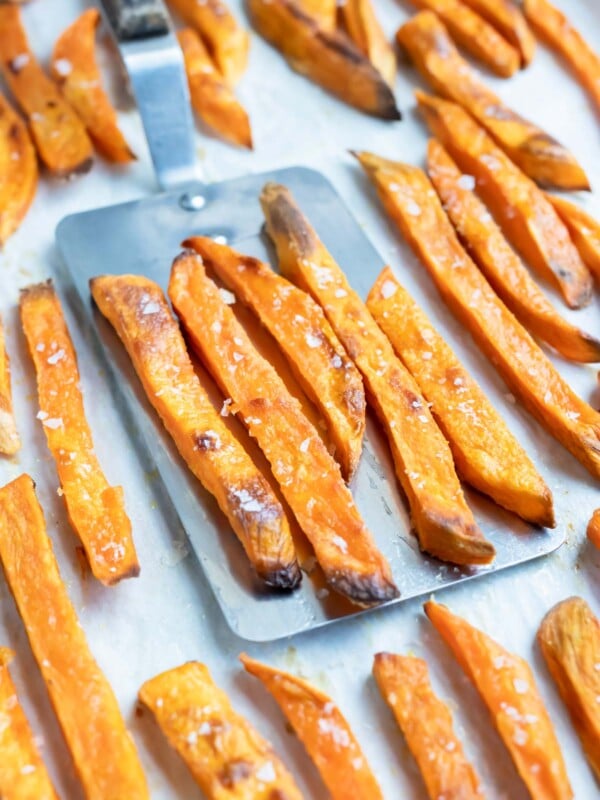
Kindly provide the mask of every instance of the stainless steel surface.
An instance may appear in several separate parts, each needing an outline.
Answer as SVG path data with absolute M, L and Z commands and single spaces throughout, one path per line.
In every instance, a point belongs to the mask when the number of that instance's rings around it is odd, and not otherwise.
M 103 4 L 117 40 L 118 45 L 143 124 L 158 183 L 161 189 L 166 190 L 192 183 L 199 178 L 194 141 L 195 131 L 182 53 L 161 0 L 140 3 L 133 0 L 103 0 Z
M 227 621 L 235 634 L 252 641 L 272 640 L 326 624 L 358 611 L 324 590 L 317 573 L 305 575 L 301 589 L 288 595 L 270 593 L 258 586 L 238 543 L 215 503 L 190 474 L 143 395 L 128 358 L 109 325 L 92 308 L 87 280 L 101 273 L 138 273 L 147 275 L 166 289 L 171 263 L 184 237 L 195 234 L 222 236 L 243 252 L 269 259 L 270 254 L 261 232 L 263 219 L 257 197 L 265 181 L 278 180 L 290 188 L 329 249 L 344 268 L 352 285 L 364 298 L 384 263 L 329 183 L 319 172 L 304 168 L 291 168 L 195 188 L 185 200 L 181 191 L 67 217 L 57 229 L 57 243 L 66 266 L 67 290 L 73 286 L 89 320 L 89 330 L 96 331 L 114 378 L 114 389 L 127 402 L 123 410 L 140 430 Z M 447 565 L 422 555 L 410 531 L 406 507 L 395 478 L 387 444 L 374 421 L 370 418 L 362 459 L 352 489 L 358 506 L 382 551 L 389 558 L 402 597 L 394 603 L 550 553 L 564 541 L 565 531 L 559 527 L 553 531 L 534 529 L 472 491 L 467 496 L 482 529 L 498 550 L 493 568 L 467 569 Z

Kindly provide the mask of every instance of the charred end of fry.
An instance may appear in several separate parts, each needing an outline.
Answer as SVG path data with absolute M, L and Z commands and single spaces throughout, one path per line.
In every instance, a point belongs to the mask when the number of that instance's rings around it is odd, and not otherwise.
M 323 570 L 328 584 L 338 592 L 351 600 L 358 605 L 367 607 L 390 601 L 399 597 L 400 593 L 393 581 L 380 573 L 362 575 L 353 570 L 339 569 L 341 570 Z
M 319 243 L 312 228 L 294 201 L 288 189 L 281 185 L 274 183 L 267 183 L 263 188 L 260 196 L 260 200 L 267 222 L 267 230 L 270 236 L 274 238 L 279 235 L 293 240 L 297 252 L 307 257 L 318 248 Z

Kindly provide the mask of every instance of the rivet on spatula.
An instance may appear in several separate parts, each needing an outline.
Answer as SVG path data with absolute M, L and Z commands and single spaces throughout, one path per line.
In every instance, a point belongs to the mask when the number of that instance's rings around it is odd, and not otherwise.
M 180 197 L 180 205 L 184 210 L 194 211 L 202 209 L 206 203 L 206 199 L 203 195 L 186 192 Z

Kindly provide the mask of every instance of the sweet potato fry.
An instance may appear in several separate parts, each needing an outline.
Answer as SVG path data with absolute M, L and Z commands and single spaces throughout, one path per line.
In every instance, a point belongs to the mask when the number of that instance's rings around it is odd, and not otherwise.
M 316 21 L 321 29 L 331 31 L 335 30 L 337 23 L 337 4 L 336 0 L 297 0 L 298 4 L 302 10 Z
M 589 184 L 583 170 L 571 153 L 562 145 L 534 124 L 515 113 L 484 83 L 478 73 L 458 52 L 439 18 L 431 12 L 420 12 L 400 28 L 397 35 L 399 43 L 406 49 L 417 68 L 438 94 L 459 104 L 481 124 L 510 158 L 531 178 L 541 185 L 569 190 L 589 189 Z
M 101 78 L 95 56 L 95 32 L 100 19 L 100 12 L 95 8 L 90 8 L 85 11 L 64 31 L 55 44 L 51 62 L 51 74 L 60 87 L 63 95 L 80 117 L 99 152 L 109 160 L 116 163 L 125 163 L 136 159 L 118 126 L 116 112 L 101 85 Z
M 0 796 L 5 800 L 58 800 L 47 771 L 37 749 L 29 723 L 18 700 L 15 687 L 10 675 L 8 666 L 13 657 L 12 651 L 7 648 L 0 647 L 0 751 L 2 755 L 0 762 Z
M 281 51 L 290 66 L 344 101 L 364 112 L 383 119 L 396 120 L 401 118 L 391 88 L 376 69 L 347 36 L 338 31 L 326 31 L 293 0 L 248 0 L 248 7 L 254 26 L 260 35 Z
M 478 192 L 499 221 L 508 239 L 536 271 L 557 287 L 570 307 L 579 308 L 589 303 L 592 295 L 593 279 L 570 239 L 567 230 L 541 190 L 517 167 L 472 118 L 457 104 L 417 91 L 418 104 L 432 133 L 440 140 L 463 171 L 474 176 Z
M 359 373 L 327 321 L 320 306 L 310 296 L 277 274 L 265 263 L 237 252 L 206 237 L 194 237 L 189 243 L 201 256 L 204 262 L 243 303 L 250 307 L 275 339 L 286 357 L 301 387 L 318 408 L 328 425 L 328 431 L 335 448 L 335 456 L 347 481 L 352 477 L 360 458 L 365 427 L 365 400 L 363 384 Z
M 596 547 L 600 549 L 600 508 L 595 510 L 588 524 L 587 531 L 587 537 Z
M 511 44 L 519 51 L 521 59 L 521 66 L 525 67 L 532 61 L 535 51 L 535 39 L 521 10 L 510 0 L 460 0 L 466 5 L 482 17 L 491 25 Z
M 408 499 L 415 529 L 422 549 L 438 558 L 460 564 L 490 563 L 495 553 L 493 545 L 483 537 L 467 505 L 455 471 L 449 446 L 438 428 L 414 379 L 395 355 L 388 339 L 379 328 L 362 301 L 350 286 L 345 276 L 285 188 L 274 184 L 266 184 L 260 197 L 267 224 L 267 230 L 276 247 L 281 271 L 321 304 L 331 325 L 364 377 L 368 400 L 373 405 L 390 443 L 398 479 Z
M 346 0 L 341 6 L 341 12 L 344 23 L 350 37 L 359 49 L 380 73 L 393 89 L 395 83 L 397 66 L 395 53 L 384 32 L 377 18 L 371 0 Z
M 0 317 L 0 453 L 7 455 L 14 455 L 20 448 L 21 444 L 13 409 L 10 364 L 9 358 L 6 347 L 3 322 Z
M 125 275 L 96 277 L 91 282 L 92 295 L 101 312 L 113 326 L 124 344 L 147 395 L 192 473 L 214 497 L 233 528 L 257 574 L 268 584 L 284 589 L 294 588 L 300 581 L 301 576 L 287 519 L 281 505 L 264 477 L 218 415 L 201 385 L 188 355 L 183 338 L 159 286 L 147 278 Z
M 144 683 L 139 692 L 139 699 L 152 713 L 169 743 L 181 756 L 208 800 L 302 800 L 302 796 L 293 778 L 266 740 L 262 738 L 246 719 L 234 711 L 226 694 L 215 685 L 205 665 L 194 660 L 160 674 Z
M 480 15 L 458 0 L 411 0 L 416 7 L 433 12 L 442 20 L 459 46 L 476 58 L 498 76 L 505 78 L 512 76 L 520 67 L 520 53 L 491 25 Z
M 580 33 L 559 10 L 546 0 L 524 0 L 523 9 L 526 17 L 536 34 L 563 58 L 574 74 L 577 79 L 590 95 L 597 107 L 600 111 L 600 58 Z
M 382 800 L 382 793 L 362 751 L 346 719 L 331 698 L 307 682 L 291 674 L 256 661 L 245 654 L 241 654 L 240 659 L 245 669 L 259 680 L 272 695 L 314 762 L 333 800 Z
M 90 800 L 103 800 L 108 797 L 147 800 L 149 796 L 145 778 L 132 740 L 126 728 L 112 689 L 90 652 L 85 635 L 61 579 L 50 539 L 47 534 L 42 510 L 36 498 L 33 481 L 25 474 L 0 489 L 0 561 L 28 636 L 31 647 L 44 680 L 86 797 Z
M 484 633 L 450 611 L 446 606 L 429 601 L 424 606 L 426 614 L 453 653 L 459 664 L 474 685 L 488 709 L 521 777 L 525 783 L 533 800 L 567 800 L 573 797 L 561 751 L 549 716 L 537 689 L 532 671 L 524 659 L 506 650 Z
M 477 774 L 465 755 L 460 741 L 455 734 L 450 709 L 435 694 L 431 686 L 426 661 L 415 657 L 381 652 L 374 655 L 373 674 L 382 695 L 391 709 L 421 772 L 430 800 L 437 800 L 441 797 L 451 800 L 481 800 L 482 795 Z
M 169 286 L 169 296 L 195 350 L 226 396 L 231 397 L 237 413 L 264 453 L 281 488 L 282 493 L 313 548 L 327 580 L 333 588 L 359 603 L 369 604 L 394 598 L 398 595 L 388 563 L 375 545 L 340 474 L 339 467 L 302 411 L 299 401 L 291 395 L 273 367 L 259 354 L 215 285 L 206 275 L 201 256 L 190 250 L 180 254 L 174 261 Z
M 600 670 L 600 624 L 585 601 L 578 597 L 572 597 L 559 603 L 548 612 L 541 623 L 537 636 L 538 643 L 552 677 L 568 710 L 589 762 L 596 776 L 600 779 Z
M 53 175 L 61 177 L 87 172 L 92 166 L 92 145 L 82 122 L 55 85 L 42 70 L 30 49 L 25 31 L 21 23 L 19 7 L 0 5 L 0 66 L 6 83 L 26 117 L 32 137 L 41 160 Z
M 122 487 L 110 487 L 95 454 L 91 431 L 86 420 L 76 356 L 59 300 L 50 282 L 30 286 L 22 291 L 20 302 L 21 321 L 36 372 L 40 411 L 37 415 L 43 426 L 49 448 L 55 461 L 70 522 L 84 547 L 92 572 L 96 578 L 106 585 L 111 585 L 123 579 L 139 575 L 140 569 L 131 532 L 131 524 L 125 510 Z
M 380 274 L 367 299 L 368 308 L 415 379 L 427 401 L 432 404 L 432 412 L 450 445 L 457 471 L 460 477 L 504 507 L 516 513 L 524 519 L 538 525 L 555 526 L 552 494 L 526 454 L 486 396 L 405 289 L 398 282 L 387 266 Z
M 445 302 L 470 332 L 486 357 L 492 362 L 511 390 L 542 426 L 580 461 L 595 477 L 600 479 L 600 414 L 578 397 L 527 332 L 503 304 L 462 247 L 428 179 L 420 169 L 397 162 L 392 162 L 367 153 L 361 153 L 356 156 L 376 187 L 384 207 L 429 272 Z
M 581 362 L 600 362 L 600 341 L 570 323 L 561 316 L 540 289 L 519 257 L 510 246 L 484 205 L 471 188 L 475 183 L 473 176 L 463 176 L 457 166 L 437 140 L 431 140 L 428 147 L 427 164 L 428 174 L 461 241 L 501 299 L 530 332 L 553 347 L 568 359 Z
M 0 92 L 0 248 L 20 225 L 35 195 L 38 179 L 38 170 L 36 153 L 24 122 Z
M 183 52 L 192 105 L 195 111 L 206 124 L 231 143 L 252 149 L 252 137 L 249 118 L 245 110 L 237 100 L 231 89 L 214 66 L 205 47 L 197 33 L 189 27 L 177 32 L 179 43 Z
M 200 3 L 195 0 L 168 0 L 168 4 L 175 10 L 186 24 L 194 29 L 202 37 L 217 68 L 225 80 L 230 84 L 235 84 L 241 77 L 247 66 L 249 46 L 249 35 L 238 23 L 223 0 L 204 0 Z
M 563 198 L 547 194 L 546 196 L 565 225 L 582 259 L 600 283 L 600 223 L 578 206 Z

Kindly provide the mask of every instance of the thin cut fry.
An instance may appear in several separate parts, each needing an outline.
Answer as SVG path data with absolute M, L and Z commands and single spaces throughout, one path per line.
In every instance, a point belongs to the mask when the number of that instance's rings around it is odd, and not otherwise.
M 449 800 L 481 800 L 482 795 L 477 774 L 465 755 L 460 741 L 454 731 L 452 715 L 447 705 L 436 696 L 431 686 L 426 661 L 415 657 L 381 652 L 374 656 L 373 673 L 381 693 L 391 709 L 421 772 L 430 800 L 438 800 L 443 797 Z
M 333 31 L 336 27 L 337 23 L 337 0 L 297 0 L 299 5 L 302 10 L 316 21 L 321 29 L 329 31 Z
M 554 50 L 562 56 L 578 80 L 591 96 L 598 109 L 600 109 L 600 58 L 580 33 L 559 10 L 546 0 L 524 0 L 523 9 L 526 17 L 536 33 L 540 37 Z
M 215 410 L 199 381 L 187 352 L 183 338 L 159 286 L 147 278 L 125 275 L 96 277 L 90 283 L 93 297 L 100 310 L 116 330 L 130 357 L 147 395 L 192 473 L 214 497 L 233 528 L 256 572 L 267 584 L 286 589 L 294 588 L 300 582 L 301 576 L 287 519 L 282 507 L 265 478 Z
M 202 257 L 204 262 L 243 303 L 251 308 L 279 344 L 305 393 L 317 406 L 328 424 L 329 435 L 335 447 L 335 456 L 341 466 L 344 477 L 349 481 L 359 463 L 365 426 L 365 400 L 363 384 L 359 373 L 327 321 L 320 306 L 307 294 L 276 273 L 266 264 L 258 260 L 241 254 L 207 237 L 196 237 L 189 243 Z
M 589 522 L 587 529 L 587 537 L 596 547 L 600 549 L 600 508 L 595 510 Z
M 510 246 L 484 205 L 471 188 L 475 183 L 473 176 L 463 176 L 457 166 L 437 140 L 430 140 L 427 158 L 427 171 L 445 209 L 457 232 L 459 238 L 496 292 L 512 312 L 532 334 L 551 345 L 566 358 L 581 362 L 600 362 L 600 341 L 571 324 L 561 316 L 540 289 L 519 257 Z
M 0 248 L 20 225 L 35 195 L 38 179 L 37 159 L 34 147 L 24 122 L 0 92 Z
M 590 188 L 585 173 L 574 157 L 565 147 L 534 124 L 512 111 L 482 80 L 478 72 L 459 54 L 441 21 L 432 12 L 420 12 L 398 29 L 397 40 L 407 51 L 421 74 L 426 78 L 437 93 L 459 104 L 481 124 L 510 158 L 531 178 L 540 184 L 561 189 L 573 190 Z
M 384 78 L 393 89 L 395 83 L 397 66 L 395 53 L 384 32 L 377 18 L 371 0 L 345 0 L 341 6 L 342 17 L 348 33 L 360 51 L 365 55 Z
M 208 800 L 302 800 L 302 796 L 294 780 L 268 742 L 259 735 L 246 719 L 234 711 L 226 694 L 215 685 L 206 666 L 195 660 L 160 674 L 144 683 L 139 692 L 139 699 L 152 713 L 169 743 L 181 756 Z
M 413 5 L 435 13 L 447 27 L 453 39 L 458 45 L 477 59 L 498 76 L 508 78 L 519 70 L 521 59 L 519 51 L 512 45 L 491 25 L 480 15 L 458 0 L 412 0 Z
M 449 444 L 460 477 L 504 507 L 535 524 L 554 527 L 553 495 L 528 457 L 486 396 L 405 289 L 401 287 L 388 266 L 380 274 L 367 299 L 368 308 L 417 382 L 427 401 L 432 404 L 432 412 Z
M 385 119 L 396 120 L 401 119 L 392 90 L 381 75 L 350 39 L 339 31 L 326 31 L 293 0 L 248 0 L 248 7 L 254 25 L 259 34 L 280 51 L 293 69 L 307 77 L 345 102 L 371 115 Z
M 30 131 L 40 158 L 53 175 L 63 177 L 86 172 L 91 168 L 93 151 L 91 142 L 80 119 L 64 98 L 55 84 L 48 78 L 39 65 L 30 49 L 25 31 L 21 23 L 19 7 L 0 5 L 0 66 L 7 85 L 27 118 Z
M 585 601 L 578 597 L 571 597 L 553 607 L 545 616 L 538 631 L 537 640 L 549 670 L 568 710 L 589 762 L 596 776 L 600 779 L 600 670 L 600 624 Z
M 116 112 L 101 85 L 101 78 L 95 56 L 95 32 L 101 16 L 97 9 L 91 8 L 83 12 L 62 34 L 57 41 L 52 54 L 51 67 L 52 76 L 60 87 L 63 95 L 80 117 L 98 150 L 109 160 L 116 163 L 127 163 L 135 158 L 118 126 Z
M 252 137 L 249 118 L 245 110 L 237 100 L 231 89 L 214 66 L 206 49 L 197 33 L 189 27 L 177 32 L 179 43 L 183 52 L 192 105 L 196 112 L 206 124 L 228 141 L 252 149 Z
M 0 762 L 0 796 L 5 800 L 58 800 L 45 766 L 40 756 L 28 721 L 18 700 L 15 687 L 10 675 L 8 666 L 14 655 L 8 648 L 0 647 L 0 751 L 2 755 Z
M 547 194 L 546 196 L 565 225 L 582 259 L 595 276 L 600 283 L 600 223 L 578 206 L 563 198 Z
M 533 800 L 568 800 L 573 797 L 561 751 L 549 716 L 537 689 L 532 671 L 524 659 L 506 650 L 485 634 L 448 610 L 446 606 L 430 601 L 423 606 L 427 615 L 452 652 L 461 667 L 472 682 L 486 705 L 522 779 L 525 783 Z
M 462 247 L 428 179 L 421 170 L 405 164 L 385 160 L 367 153 L 356 154 L 363 167 L 375 185 L 384 207 L 429 272 L 445 302 L 467 328 L 487 358 L 492 362 L 512 391 L 535 418 L 596 477 L 600 479 L 600 414 L 578 397 L 527 332 L 503 304 Z
M 10 364 L 9 358 L 6 347 L 3 322 L 0 317 L 0 453 L 7 455 L 14 455 L 20 448 L 21 444 L 13 409 Z
M 202 37 L 219 72 L 229 84 L 235 84 L 241 77 L 247 66 L 249 46 L 249 35 L 238 23 L 223 0 L 204 0 L 200 3 L 195 0 L 168 0 L 168 4 L 178 13 L 186 24 L 194 29 Z
M 131 737 L 126 728 L 112 689 L 90 652 L 85 635 L 61 579 L 50 539 L 47 534 L 42 510 L 36 498 L 33 481 L 25 474 L 0 489 L 0 561 L 28 636 L 30 645 L 44 680 L 57 717 L 87 799 L 126 798 L 130 800 L 147 800 L 149 796 L 145 778 Z
M 415 529 L 422 549 L 438 558 L 460 564 L 490 563 L 495 554 L 492 544 L 483 537 L 467 505 L 455 471 L 449 446 L 438 428 L 414 379 L 395 355 L 388 339 L 378 327 L 365 305 L 350 286 L 345 276 L 302 213 L 285 187 L 267 183 L 260 197 L 267 224 L 267 231 L 275 244 L 282 272 L 315 298 L 321 304 L 330 323 L 364 377 L 368 401 L 372 403 L 389 439 L 398 479 L 408 499 Z
M 257 678 L 273 696 L 315 764 L 333 800 L 382 800 L 381 791 L 356 738 L 343 715 L 331 698 L 307 682 L 291 674 L 256 661 L 245 654 L 241 654 L 240 659 L 246 670 Z
M 304 414 L 299 401 L 291 395 L 273 367 L 259 354 L 215 285 L 206 275 L 201 257 L 191 250 L 182 253 L 174 260 L 169 287 L 169 296 L 195 350 L 226 396 L 230 397 L 239 416 L 264 453 L 281 488 L 282 493 L 313 548 L 327 580 L 333 588 L 357 602 L 367 604 L 393 599 L 398 594 L 387 562 L 374 543 L 341 476 L 339 467 Z
M 140 569 L 131 532 L 131 524 L 125 510 L 122 487 L 112 487 L 108 483 L 95 454 L 91 431 L 86 419 L 76 355 L 57 295 L 50 281 L 23 289 L 20 301 L 21 319 L 30 354 L 35 366 L 40 410 L 38 416 L 43 426 L 49 448 L 55 461 L 70 522 L 82 543 L 94 576 L 107 586 L 123 579 L 139 575 Z
M 520 9 L 510 0 L 460 0 L 466 5 L 482 17 L 491 25 L 511 44 L 520 52 L 522 67 L 526 67 L 532 60 L 535 52 L 535 39 Z
M 592 297 L 593 279 L 574 246 L 564 225 L 542 192 L 506 155 L 463 109 L 457 104 L 417 91 L 418 104 L 432 133 L 440 140 L 463 171 L 474 176 L 478 192 L 499 221 L 507 238 L 522 254 L 531 267 L 557 287 L 570 307 L 577 308 L 587 305 Z

